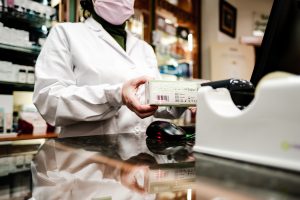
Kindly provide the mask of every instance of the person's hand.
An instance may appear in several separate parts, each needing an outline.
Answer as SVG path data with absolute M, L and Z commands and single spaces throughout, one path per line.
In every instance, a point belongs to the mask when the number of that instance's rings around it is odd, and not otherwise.
M 147 189 L 148 181 L 148 177 L 149 171 L 150 171 L 148 166 L 135 166 L 133 164 L 130 168 L 129 166 L 123 167 L 121 169 L 120 178 L 121 184 L 134 191 L 141 193 L 145 193 Z
M 136 95 L 136 93 L 140 85 L 144 84 L 149 80 L 151 80 L 151 78 L 146 76 L 143 76 L 138 78 L 132 79 L 124 83 L 122 90 L 122 100 L 125 105 L 132 111 L 136 113 L 140 118 L 145 118 L 149 116 L 153 115 L 158 108 L 158 106 L 144 105 L 141 104 L 138 99 Z

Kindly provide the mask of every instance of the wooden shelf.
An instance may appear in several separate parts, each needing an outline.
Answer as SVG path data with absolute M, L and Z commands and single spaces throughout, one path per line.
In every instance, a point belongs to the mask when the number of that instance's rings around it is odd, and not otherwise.
M 58 134 L 54 133 L 49 133 L 45 134 L 37 135 L 25 134 L 21 134 L 16 136 L 14 135 L 12 136 L 2 137 L 0 133 L 0 142 L 6 141 L 10 141 L 25 140 L 37 139 L 41 139 L 46 138 L 44 139 L 53 138 L 57 138 L 58 136 Z

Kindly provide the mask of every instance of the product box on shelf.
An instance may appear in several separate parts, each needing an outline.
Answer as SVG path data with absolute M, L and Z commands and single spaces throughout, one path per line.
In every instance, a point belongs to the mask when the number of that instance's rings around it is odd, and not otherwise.
M 1 119 L 0 120 L 0 124 L 3 124 L 3 130 L 0 134 L 3 133 L 11 133 L 12 129 L 13 109 L 13 96 L 11 95 L 2 95 L 1 93 L 0 98 L 0 118 L 3 118 Z
M 27 31 L 11 28 L 4 26 L 0 26 L 1 37 L 0 38 L 0 43 L 1 43 L 14 46 L 24 47 L 28 48 L 32 47 L 32 43 L 33 42 L 29 41 L 29 32 Z
M 19 115 L 17 132 L 19 133 L 26 134 L 31 134 L 36 135 L 45 134 L 49 132 L 54 132 L 54 127 L 46 123 L 46 122 L 39 113 L 36 108 L 33 104 L 27 104 L 29 105 L 24 105 L 20 106 L 19 111 Z
M 4 132 L 4 126 L 5 120 L 4 122 L 5 113 L 4 108 L 0 107 L 0 133 Z

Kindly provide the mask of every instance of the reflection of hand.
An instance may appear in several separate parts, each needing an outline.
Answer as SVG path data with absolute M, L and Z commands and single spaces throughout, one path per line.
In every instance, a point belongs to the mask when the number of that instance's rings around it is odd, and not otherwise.
M 134 166 L 130 167 L 126 166 L 121 169 L 121 182 L 122 184 L 130 189 L 140 193 L 144 193 L 147 192 L 147 184 L 148 178 L 147 180 L 149 169 L 149 167 L 147 166 Z
M 187 108 L 193 113 L 191 114 L 196 114 L 197 108 L 195 107 L 191 107 Z
M 149 116 L 153 115 L 158 108 L 157 106 L 143 105 L 140 103 L 136 95 L 136 93 L 140 85 L 144 84 L 149 80 L 152 78 L 145 76 L 140 77 L 135 79 L 132 79 L 124 83 L 122 90 L 122 100 L 125 105 L 132 111 L 136 113 L 140 118 L 145 118 Z

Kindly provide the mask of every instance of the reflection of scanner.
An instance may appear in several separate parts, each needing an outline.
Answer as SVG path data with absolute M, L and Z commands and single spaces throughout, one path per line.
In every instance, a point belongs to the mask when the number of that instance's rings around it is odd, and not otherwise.
M 148 127 L 146 131 L 147 136 L 151 138 L 164 139 L 180 139 L 184 138 L 186 134 L 184 130 L 174 124 L 170 122 L 164 121 L 153 121 Z
M 149 138 L 160 139 L 174 140 L 183 139 L 192 139 L 194 136 L 194 127 L 180 127 L 170 122 L 164 121 L 154 121 L 147 127 L 146 134 Z
M 177 161 L 182 161 L 187 160 L 191 153 L 192 153 L 192 149 L 194 142 L 184 140 L 184 141 L 179 140 L 179 141 L 159 140 L 152 138 L 147 137 L 146 139 L 146 143 L 148 148 L 153 154 L 167 155 L 168 160 L 173 159 Z

